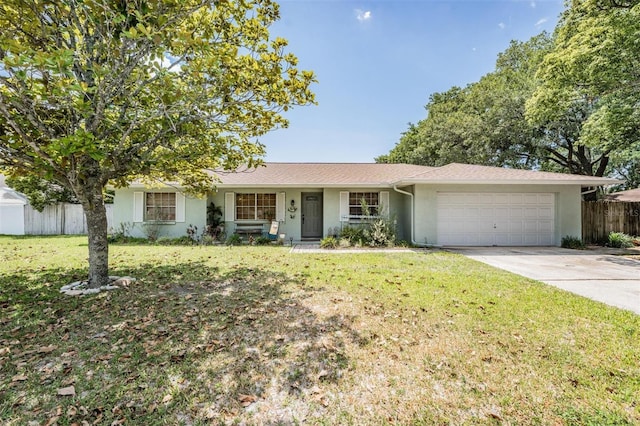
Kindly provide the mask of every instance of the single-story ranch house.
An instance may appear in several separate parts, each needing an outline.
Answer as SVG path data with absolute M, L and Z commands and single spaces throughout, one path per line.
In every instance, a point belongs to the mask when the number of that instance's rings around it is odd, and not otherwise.
M 362 219 L 361 199 L 365 200 L 373 212 L 378 211 L 396 221 L 398 238 L 420 244 L 443 246 L 558 246 L 563 236 L 581 236 L 581 194 L 586 188 L 620 183 L 613 179 L 452 163 L 441 168 L 404 164 L 322 163 L 267 163 L 259 168 L 215 174 L 221 180 L 206 198 L 195 198 L 182 193 L 180 188 L 172 185 L 152 189 L 136 183 L 116 191 L 114 203 L 114 224 L 133 223 L 133 235 L 143 236 L 143 225 L 161 216 L 160 235 L 176 237 L 185 235 L 189 224 L 205 229 L 207 205 L 212 202 L 222 208 L 226 233 L 260 231 L 267 232 L 272 220 L 280 221 L 279 234 L 286 234 L 286 240 L 316 240 Z

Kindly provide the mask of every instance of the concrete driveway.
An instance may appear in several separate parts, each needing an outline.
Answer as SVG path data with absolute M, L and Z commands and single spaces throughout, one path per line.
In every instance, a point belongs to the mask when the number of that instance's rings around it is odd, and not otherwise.
M 553 247 L 467 247 L 448 249 L 483 263 L 552 285 L 585 297 L 640 314 L 640 261 L 610 254 L 605 250 L 572 250 Z

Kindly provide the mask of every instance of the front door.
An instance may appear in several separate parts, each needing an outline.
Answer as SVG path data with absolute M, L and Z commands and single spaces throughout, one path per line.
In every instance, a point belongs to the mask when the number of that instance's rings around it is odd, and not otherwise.
M 323 223 L 322 213 L 323 209 L 323 193 L 302 193 L 301 230 L 301 238 L 321 238 L 323 231 L 322 227 Z

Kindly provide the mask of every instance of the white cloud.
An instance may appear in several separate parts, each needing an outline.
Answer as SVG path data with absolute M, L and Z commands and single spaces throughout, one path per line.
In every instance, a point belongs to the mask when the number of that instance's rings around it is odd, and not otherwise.
M 498 27 L 501 29 L 505 29 L 506 25 L 505 23 L 501 22 L 498 25 Z
M 360 9 L 356 9 L 355 11 L 356 13 L 356 17 L 358 21 L 363 22 L 370 20 L 372 17 L 371 11 L 364 11 Z
M 536 8 L 536 4 L 535 0 L 530 2 L 530 7 L 532 8 Z
M 547 19 L 546 17 L 541 19 L 536 22 L 535 26 L 538 27 L 542 25 L 548 21 L 548 17 Z

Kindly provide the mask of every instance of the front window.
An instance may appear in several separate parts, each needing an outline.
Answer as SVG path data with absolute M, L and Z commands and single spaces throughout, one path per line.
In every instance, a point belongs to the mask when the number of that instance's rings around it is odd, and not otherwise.
M 276 208 L 276 193 L 246 193 L 244 194 L 236 194 L 235 204 L 236 210 L 236 220 L 272 220 L 275 218 Z
M 379 192 L 349 192 L 349 216 L 356 216 L 377 215 L 379 206 Z M 368 207 L 368 212 L 365 211 L 363 207 Z
M 175 221 L 176 217 L 176 193 L 164 192 L 151 192 L 146 193 L 145 202 L 145 221 Z

